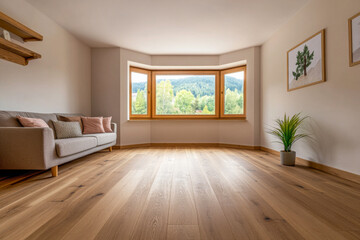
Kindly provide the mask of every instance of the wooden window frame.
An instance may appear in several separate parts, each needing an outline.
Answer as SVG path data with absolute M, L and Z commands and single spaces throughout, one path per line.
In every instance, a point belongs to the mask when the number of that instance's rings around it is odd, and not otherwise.
M 246 69 L 247 71 L 246 66 L 239 66 L 241 67 L 237 67 L 223 70 L 220 71 L 221 78 L 220 83 L 220 101 L 221 107 L 220 118 L 225 119 L 232 119 L 236 118 L 241 119 L 245 119 L 246 117 L 246 78 L 247 74 Z M 225 92 L 224 94 L 225 88 L 225 74 L 226 74 L 237 72 L 241 72 L 239 71 L 244 71 L 244 76 L 243 95 L 243 107 L 244 111 L 243 114 L 225 114 Z
M 218 119 L 219 117 L 219 71 L 205 70 L 175 70 L 171 71 L 165 70 L 158 70 L 156 71 L 152 71 L 152 118 L 155 119 Z M 157 115 L 156 112 L 156 75 L 215 75 L 215 114 L 213 115 Z
M 220 70 L 149 70 L 130 66 L 129 71 L 129 112 L 130 120 L 143 120 L 147 119 L 166 120 L 183 120 L 190 119 L 188 120 L 201 119 L 219 119 L 217 120 L 226 119 L 246 119 L 246 91 L 247 65 L 236 67 Z M 215 75 L 215 115 L 156 115 L 156 75 Z M 244 79 L 243 94 L 244 98 L 243 102 L 244 110 L 244 114 L 224 114 L 225 108 L 225 96 L 224 92 L 225 78 L 225 74 L 236 72 L 244 70 Z M 138 114 L 132 114 L 132 84 L 131 73 L 134 72 L 148 74 L 147 107 L 147 114 L 142 115 Z
M 130 119 L 150 119 L 151 117 L 151 71 L 149 70 L 144 69 L 135 67 L 130 67 L 129 78 L 129 113 Z M 132 82 L 131 75 L 132 72 L 141 73 L 141 74 L 145 74 L 148 76 L 147 81 L 147 114 L 132 114 Z

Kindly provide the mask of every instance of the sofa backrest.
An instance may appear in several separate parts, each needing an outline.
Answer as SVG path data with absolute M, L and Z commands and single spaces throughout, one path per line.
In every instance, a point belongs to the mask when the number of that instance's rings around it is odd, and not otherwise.
M 0 127 L 21 127 L 21 125 L 19 121 L 18 121 L 16 117 L 19 116 L 33 118 L 39 118 L 43 120 L 48 124 L 50 128 L 53 128 L 53 125 L 51 121 L 52 120 L 56 121 L 58 119 L 57 118 L 56 114 L 52 113 L 38 113 L 28 112 L 8 111 L 0 111 Z
M 83 114 L 79 114 L 57 113 L 59 114 L 53 113 L 39 113 L 29 112 L 9 111 L 0 111 L 0 127 L 22 127 L 22 126 L 16 117 L 19 116 L 33 118 L 39 118 L 45 121 L 53 131 L 54 132 L 54 136 L 56 139 L 56 133 L 55 135 L 54 127 L 52 121 L 57 121 L 59 115 L 66 116 L 80 116 Z

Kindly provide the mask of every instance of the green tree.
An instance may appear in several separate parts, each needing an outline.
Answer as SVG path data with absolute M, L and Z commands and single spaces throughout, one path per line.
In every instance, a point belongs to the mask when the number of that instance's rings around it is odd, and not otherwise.
M 295 80 L 298 80 L 300 76 L 305 75 L 303 76 L 307 76 L 307 69 L 311 64 L 314 57 L 314 50 L 311 54 L 308 47 L 305 43 L 305 45 L 303 51 L 298 51 L 297 56 L 297 60 L 296 64 L 297 68 L 296 67 L 296 72 L 292 72 L 293 76 L 294 76 Z
M 173 87 L 170 81 L 166 80 L 156 84 L 156 110 L 157 114 L 164 115 L 175 113 L 174 112 L 173 104 L 172 104 L 174 96 Z
M 204 109 L 205 105 L 207 106 L 209 111 L 213 112 L 215 108 L 215 97 L 214 95 L 210 96 L 207 95 L 203 96 L 202 96 L 199 101 L 199 105 L 200 109 Z
M 202 109 L 202 114 L 213 114 L 213 113 L 209 111 L 207 106 L 206 104 L 203 110 Z
M 243 109 L 243 103 L 244 105 L 243 98 L 243 94 L 239 94 L 237 101 L 237 105 L 241 108 L 239 109 Z
M 195 99 L 194 95 L 189 91 L 185 90 L 181 90 L 176 94 L 175 101 L 175 106 L 179 111 L 180 114 L 191 114 L 195 113 L 193 107 L 193 103 Z
M 135 101 L 133 97 L 132 99 L 132 103 L 131 106 L 132 104 L 131 112 L 132 114 L 136 114 L 135 105 Z
M 238 92 L 236 88 L 235 91 L 231 91 L 230 89 L 227 89 L 225 95 L 225 114 L 242 114 L 243 112 L 243 108 L 242 106 L 243 104 L 241 100 L 242 96 Z M 241 105 L 239 104 L 240 102 L 241 104 Z
M 134 114 L 146 114 L 147 112 L 147 105 L 145 97 L 144 91 L 139 89 L 137 92 L 135 103 L 135 107 L 133 113 Z
M 199 97 L 200 99 L 199 94 L 195 99 L 192 105 L 194 113 L 195 112 L 198 110 L 201 110 L 199 103 Z

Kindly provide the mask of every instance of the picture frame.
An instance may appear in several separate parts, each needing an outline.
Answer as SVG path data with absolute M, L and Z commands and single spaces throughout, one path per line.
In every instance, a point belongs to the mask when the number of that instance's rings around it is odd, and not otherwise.
M 349 32 L 349 66 L 352 67 L 356 65 L 360 64 L 360 11 L 359 13 L 355 15 L 348 20 Z
M 325 29 L 323 29 L 316 33 L 294 47 L 287 51 L 287 92 L 306 87 L 325 82 L 326 80 L 325 57 Z

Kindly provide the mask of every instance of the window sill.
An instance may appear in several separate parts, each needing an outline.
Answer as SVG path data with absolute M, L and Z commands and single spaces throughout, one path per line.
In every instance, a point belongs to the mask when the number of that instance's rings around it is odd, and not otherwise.
M 223 121 L 235 120 L 239 121 L 239 120 L 243 121 L 247 121 L 247 118 L 245 117 L 227 117 L 229 118 L 224 117 L 222 118 L 133 118 L 126 120 L 130 122 L 134 121 L 162 121 L 166 120 L 175 121 L 183 121 L 183 120 L 187 121 L 192 120 L 199 121 L 203 120 L 202 121 Z

